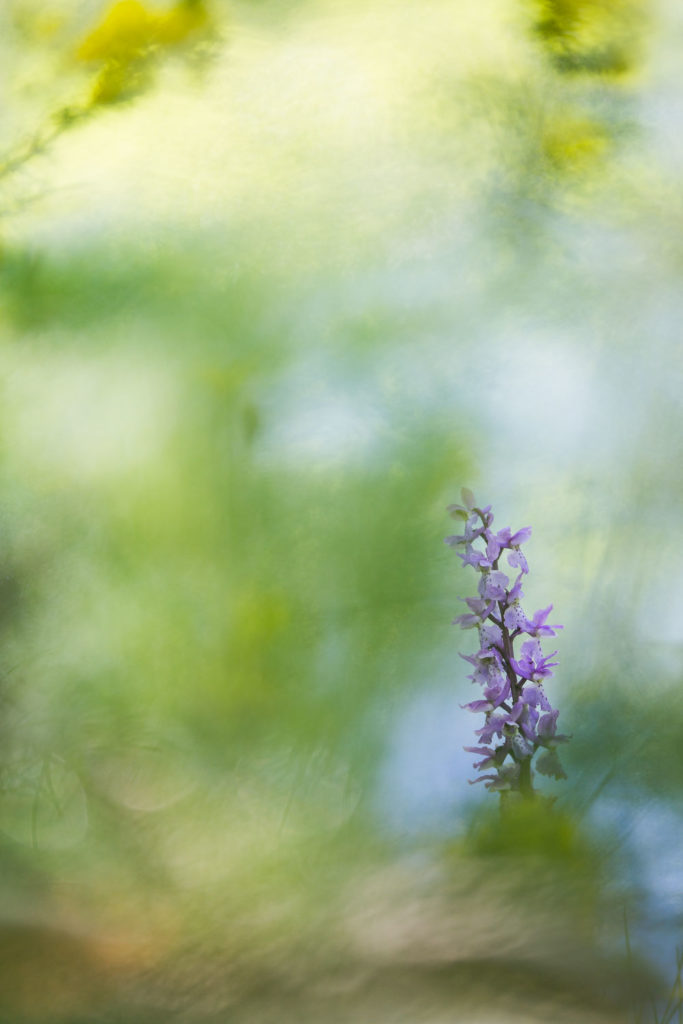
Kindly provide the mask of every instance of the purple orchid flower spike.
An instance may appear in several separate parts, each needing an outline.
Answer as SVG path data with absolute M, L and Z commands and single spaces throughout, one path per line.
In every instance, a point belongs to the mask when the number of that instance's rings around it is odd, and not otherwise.
M 488 772 L 471 781 L 484 781 L 487 789 L 504 794 L 515 792 L 531 797 L 534 793 L 532 763 L 538 750 L 542 750 L 534 765 L 536 772 L 558 779 L 566 777 L 555 748 L 571 737 L 557 734 L 558 711 L 553 709 L 544 689 L 544 683 L 553 676 L 554 654 L 544 655 L 540 638 L 554 635 L 563 626 L 546 622 L 553 604 L 528 617 L 520 604 L 523 595 L 521 581 L 529 572 L 528 562 L 521 548 L 531 536 L 531 527 L 524 527 L 514 532 L 508 526 L 495 533 L 491 529 L 494 518 L 490 506 L 480 507 L 471 491 L 462 489 L 462 504 L 447 506 L 451 515 L 465 521 L 463 534 L 446 538 L 448 546 L 464 549 L 458 555 L 465 566 L 471 566 L 479 575 L 478 596 L 464 598 L 470 612 L 455 617 L 454 623 L 465 629 L 478 629 L 479 650 L 473 655 L 460 655 L 475 669 L 468 678 L 483 689 L 483 699 L 476 699 L 462 706 L 473 712 L 485 714 L 484 725 L 475 731 L 479 746 L 464 749 L 484 758 L 474 764 L 475 770 Z M 509 566 L 520 573 L 513 582 L 498 565 L 504 553 Z M 519 656 L 515 658 L 514 641 L 524 635 Z

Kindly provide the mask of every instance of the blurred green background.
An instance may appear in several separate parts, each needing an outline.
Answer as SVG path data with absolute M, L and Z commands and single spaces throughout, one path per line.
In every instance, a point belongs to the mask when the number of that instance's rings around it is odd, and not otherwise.
M 415 0 L 116 3 L 94 0 L 6 0 L 0 11 L 0 359 L 2 363 L 0 478 L 0 1012 L 2 1021 L 259 1021 L 626 1020 L 670 981 L 683 922 L 681 620 L 682 169 L 681 12 L 674 3 L 639 0 Z M 470 637 L 449 626 L 473 580 L 442 542 L 462 483 L 495 508 L 498 525 L 532 525 L 527 610 L 555 603 L 561 666 L 549 690 L 572 742 L 565 751 L 568 781 L 548 787 L 558 802 L 501 822 L 495 796 L 468 787 L 475 719 L 463 711 Z

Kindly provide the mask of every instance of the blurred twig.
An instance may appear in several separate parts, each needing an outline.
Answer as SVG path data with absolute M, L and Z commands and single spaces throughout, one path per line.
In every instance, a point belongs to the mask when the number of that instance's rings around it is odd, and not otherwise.
M 9 177 L 32 159 L 44 152 L 60 135 L 93 112 L 92 105 L 73 108 L 64 108 L 50 117 L 46 128 L 39 130 L 30 138 L 18 146 L 15 150 L 0 161 L 0 180 Z

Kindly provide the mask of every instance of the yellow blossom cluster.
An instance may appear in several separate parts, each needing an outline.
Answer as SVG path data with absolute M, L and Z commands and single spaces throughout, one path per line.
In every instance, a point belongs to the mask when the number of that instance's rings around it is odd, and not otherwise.
M 146 79 L 150 58 L 161 51 L 182 45 L 208 27 L 209 17 L 202 0 L 182 0 L 173 7 L 165 11 L 150 9 L 138 0 L 119 0 L 105 12 L 103 19 L 80 41 L 76 54 L 79 61 L 102 64 L 90 98 L 93 104 L 109 103 L 138 90 Z

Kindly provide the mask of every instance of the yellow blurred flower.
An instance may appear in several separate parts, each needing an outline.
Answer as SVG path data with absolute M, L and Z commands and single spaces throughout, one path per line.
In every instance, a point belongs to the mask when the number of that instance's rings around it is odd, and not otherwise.
M 103 65 L 94 83 L 90 97 L 90 105 L 108 104 L 139 91 L 152 80 L 146 70 L 150 58 L 159 51 L 180 45 L 209 24 L 208 14 L 202 0 L 183 0 L 165 12 L 147 9 L 139 0 L 119 0 L 106 11 L 102 20 L 81 42 L 76 52 L 77 59 L 86 62 L 97 62 Z
M 108 61 L 98 74 L 93 85 L 90 96 L 91 105 L 104 105 L 114 103 L 141 90 L 148 81 L 148 77 L 137 67 L 127 62 L 115 61 Z
M 139 0 L 121 0 L 108 10 L 99 25 L 83 39 L 77 51 L 78 59 L 85 61 L 128 61 L 141 55 L 154 41 L 156 16 L 148 11 Z
M 120 0 L 105 12 L 103 20 L 81 41 L 77 51 L 77 58 L 83 61 L 112 61 L 129 62 L 139 58 L 152 48 L 177 46 L 208 24 L 208 15 L 203 3 L 181 2 L 166 12 L 159 12 L 147 9 L 139 0 Z
M 536 29 L 558 70 L 569 72 L 597 73 L 604 75 L 621 75 L 632 70 L 637 59 L 643 21 L 647 8 L 646 0 L 531 0 L 536 13 Z
M 199 30 L 206 27 L 208 23 L 208 15 L 204 6 L 200 3 L 180 3 L 166 13 L 157 17 L 156 32 L 156 38 L 160 44 L 169 46 L 181 44 L 190 36 Z
M 610 141 L 603 124 L 587 117 L 578 115 L 569 115 L 556 118 L 543 134 L 542 147 L 545 156 L 556 168 L 567 171 L 576 171 L 583 170 L 596 163 L 605 155 L 609 147 Z

